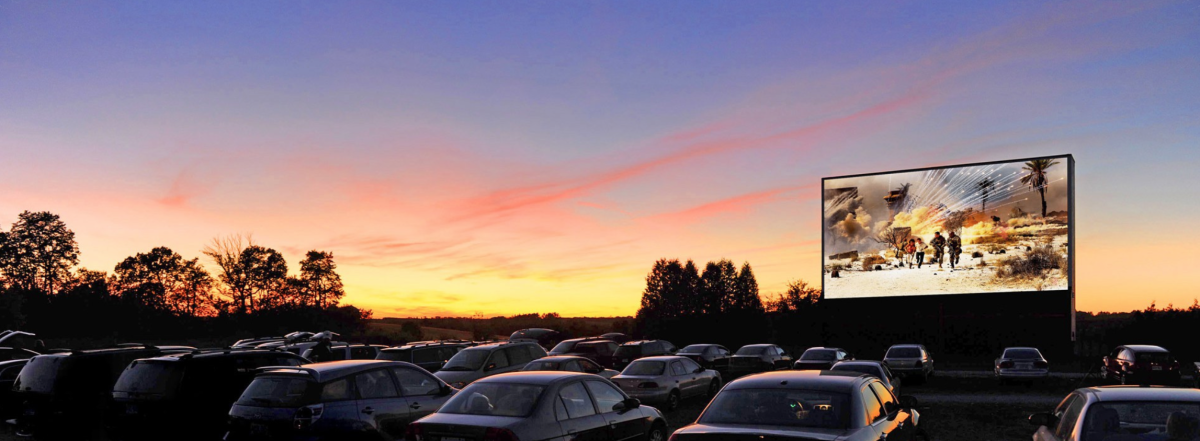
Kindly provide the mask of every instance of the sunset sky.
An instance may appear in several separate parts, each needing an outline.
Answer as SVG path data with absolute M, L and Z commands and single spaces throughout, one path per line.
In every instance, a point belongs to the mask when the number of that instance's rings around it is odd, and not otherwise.
M 375 317 L 558 312 L 566 316 L 632 315 L 656 258 L 750 262 L 765 296 L 782 291 L 789 280 L 820 281 L 820 177 L 897 169 L 1070 153 L 1077 160 L 1077 308 L 1086 312 L 1188 304 L 1200 295 L 1197 268 L 1200 168 L 1200 4 L 1187 2 L 718 2 L 688 0 L 576 2 L 0 2 L 0 228 L 8 229 L 22 210 L 57 212 L 78 237 L 83 267 L 110 271 L 124 257 L 164 245 L 191 259 L 214 237 L 242 233 L 283 252 L 293 273 L 307 249 L 331 251 L 346 285 L 346 302 L 374 310 Z

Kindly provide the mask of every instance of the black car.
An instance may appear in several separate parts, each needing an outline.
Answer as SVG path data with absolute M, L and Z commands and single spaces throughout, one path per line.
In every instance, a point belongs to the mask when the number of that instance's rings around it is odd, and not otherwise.
M 743 346 L 730 358 L 729 367 L 730 374 L 734 376 L 790 368 L 793 358 L 782 348 L 773 344 L 753 344 Z
M 731 354 L 729 350 L 723 346 L 715 344 L 693 344 L 685 347 L 679 350 L 675 355 L 685 356 L 695 361 L 707 369 L 713 369 L 722 372 L 727 372 L 729 365 L 729 361 Z
M 136 360 L 128 365 L 112 388 L 115 411 L 112 426 L 113 432 L 123 439 L 140 439 L 159 438 L 164 431 L 172 432 L 172 438 L 217 439 L 224 434 L 229 409 L 251 382 L 259 368 L 266 366 L 299 366 L 309 361 L 286 350 L 215 349 Z M 181 427 L 188 427 L 187 431 L 177 431 Z
M 1116 348 L 1107 356 L 1102 359 L 1103 376 L 1107 380 L 1121 384 L 1133 384 L 1179 386 L 1181 379 L 1180 364 L 1168 350 L 1159 346 L 1147 345 L 1123 345 Z
M 562 335 L 557 331 L 551 329 L 539 328 L 531 328 L 519 330 L 510 335 L 509 341 L 530 341 L 535 342 L 544 348 L 550 348 L 562 340 Z
M 619 371 L 624 369 L 628 364 L 637 359 L 645 357 L 669 355 L 675 355 L 677 348 L 673 344 L 665 340 L 640 340 L 625 343 L 619 346 L 614 354 L 614 364 L 611 368 Z
M 610 340 L 618 344 L 623 344 L 633 339 L 624 333 L 614 332 L 600 335 L 599 337 L 605 339 Z
M 817 347 L 807 349 L 793 365 L 793 368 L 799 370 L 829 370 L 836 362 L 847 360 L 852 360 L 855 358 L 845 350 L 840 348 Z
M 590 337 L 586 338 L 572 339 L 562 341 L 547 354 L 551 356 L 564 355 L 574 355 L 588 358 L 602 366 L 611 368 L 614 364 L 615 360 L 614 355 L 619 346 L 616 342 L 599 337 Z
M 0 361 L 0 423 L 14 417 L 20 406 L 13 389 L 13 384 L 18 374 L 28 361 L 27 359 L 19 359 L 21 360 Z
M 428 342 L 418 342 L 396 347 L 382 349 L 376 357 L 377 360 L 401 361 L 412 363 L 423 368 L 429 372 L 436 372 L 452 357 L 463 349 L 472 346 L 468 343 L 459 341 L 432 341 Z
M 29 360 L 14 381 L 13 390 L 22 404 L 21 414 L 17 416 L 17 434 L 25 436 L 52 437 L 59 435 L 78 435 L 102 427 L 113 411 L 112 389 L 126 366 L 134 360 L 160 356 L 180 348 L 161 348 L 152 346 L 131 344 L 116 348 L 76 351 L 38 355 Z

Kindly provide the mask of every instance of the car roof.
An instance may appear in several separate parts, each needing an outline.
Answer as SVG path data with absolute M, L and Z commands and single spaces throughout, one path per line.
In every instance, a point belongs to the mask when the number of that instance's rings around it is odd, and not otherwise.
M 881 361 L 871 360 L 843 360 L 835 363 L 834 366 L 843 365 L 862 365 L 883 366 L 883 363 Z
M 132 352 L 161 351 L 161 349 L 151 346 L 129 346 L 122 347 L 80 350 L 70 350 L 38 355 L 40 357 L 54 356 L 59 357 L 103 356 L 108 355 L 117 355 Z
M 663 356 L 659 356 L 645 357 L 634 360 L 634 362 L 641 361 L 665 361 L 682 360 L 687 360 L 691 361 L 691 359 L 682 356 L 672 355 L 665 355 Z
M 557 361 L 580 360 L 591 360 L 585 357 L 572 355 L 554 355 L 540 358 L 532 361 Z
M 388 351 L 409 350 L 419 348 L 442 347 L 446 346 L 461 347 L 470 346 L 469 342 L 463 341 L 432 341 L 428 342 L 416 342 L 395 347 L 383 348 L 380 350 Z
M 496 349 L 507 346 L 522 345 L 536 345 L 536 343 L 529 341 L 502 341 L 499 342 L 483 344 L 466 348 L 463 350 L 484 349 Z
M 648 339 L 646 340 L 636 340 L 627 342 L 622 344 L 622 346 L 630 346 L 646 344 L 646 343 L 659 342 L 664 341 L 657 339 Z
M 777 345 L 771 344 L 749 344 L 741 347 L 741 348 L 754 347 L 770 347 L 775 346 Z
M 806 350 L 806 352 L 809 350 L 814 350 L 833 351 L 843 351 L 845 350 L 841 348 L 831 347 L 811 347 Z
M 793 389 L 846 392 L 857 385 L 874 377 L 861 373 L 846 371 L 787 370 L 761 373 L 735 379 L 726 385 L 724 389 L 776 389 L 780 388 Z
M 1121 347 L 1132 350 L 1136 352 L 1169 352 L 1168 350 L 1162 347 L 1153 345 L 1124 345 Z
M 888 348 L 890 349 L 893 348 L 923 348 L 925 347 L 921 344 L 895 344 Z
M 150 358 L 147 360 L 166 361 L 183 361 L 195 359 L 227 358 L 249 355 L 255 356 L 260 355 L 277 355 L 292 358 L 304 359 L 297 354 L 283 350 L 273 349 L 238 348 L 222 348 L 218 349 L 198 349 L 190 352 L 169 354 Z
M 1173 401 L 1200 402 L 1200 389 L 1159 386 L 1098 386 L 1078 389 L 1082 393 L 1091 396 L 1092 400 L 1102 402 L 1129 401 Z
M 264 370 L 263 375 L 272 374 L 307 374 L 318 382 L 322 382 L 380 367 L 391 366 L 414 366 L 410 363 L 382 360 L 344 360 L 307 364 L 296 367 L 269 367 Z
M 610 341 L 606 338 L 597 336 L 591 337 L 586 337 L 567 339 L 562 342 L 576 342 L 578 343 L 596 341 Z
M 538 385 L 548 385 L 562 381 L 580 377 L 587 377 L 602 378 L 595 375 L 577 372 L 559 371 L 519 371 L 490 376 L 475 381 L 473 384 L 486 383 L 514 383 Z

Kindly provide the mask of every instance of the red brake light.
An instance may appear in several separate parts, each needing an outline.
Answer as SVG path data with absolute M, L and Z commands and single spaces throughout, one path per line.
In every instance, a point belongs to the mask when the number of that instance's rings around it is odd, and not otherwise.
M 413 441 L 420 441 L 422 438 L 422 429 L 420 423 L 410 423 L 406 428 L 406 439 Z
M 511 430 L 503 428 L 498 428 L 490 427 L 492 428 L 487 428 L 483 440 L 486 441 L 519 441 L 519 438 Z

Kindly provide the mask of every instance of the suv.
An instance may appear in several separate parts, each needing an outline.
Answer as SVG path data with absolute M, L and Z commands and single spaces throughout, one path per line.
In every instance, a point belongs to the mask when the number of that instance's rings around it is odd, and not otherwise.
M 380 360 L 401 361 L 412 363 L 423 368 L 429 372 L 436 372 L 451 358 L 461 350 L 472 345 L 459 341 L 447 342 L 431 341 L 433 342 L 419 342 L 401 346 L 381 349 L 376 359 Z
M 612 368 L 616 370 L 622 370 L 634 360 L 645 357 L 670 355 L 674 355 L 677 351 L 676 346 L 665 340 L 640 340 L 638 341 L 631 341 L 620 345 L 614 353 L 614 363 Z
M 509 341 L 518 342 L 524 342 L 528 341 L 535 342 L 544 348 L 550 348 L 562 340 L 562 335 L 557 331 L 551 329 L 539 328 L 531 328 L 519 330 L 510 335 Z
M 435 375 L 442 380 L 457 388 L 461 388 L 476 380 L 493 375 L 521 370 L 528 362 L 548 356 L 546 352 L 541 346 L 532 342 L 501 342 L 476 346 L 464 349 L 453 356 Z
M 380 351 L 387 347 L 383 345 L 351 344 L 347 343 L 333 343 L 330 348 L 332 359 L 322 361 L 359 360 L 371 360 L 376 359 Z M 309 347 L 301 351 L 301 356 L 311 360 L 313 348 Z
M 922 344 L 898 344 L 890 347 L 882 360 L 892 372 L 903 377 L 912 377 L 924 382 L 934 374 L 934 361 L 931 354 Z
M 597 363 L 605 367 L 611 367 L 614 363 L 614 354 L 619 346 L 616 342 L 599 337 L 589 337 L 585 338 L 565 340 L 554 347 L 548 354 L 552 356 L 559 355 L 574 355 L 588 358 Z
M 845 360 L 852 360 L 855 358 L 845 350 L 840 348 L 815 347 L 807 349 L 793 365 L 793 368 L 799 370 L 829 370 L 835 363 Z
M 1124 345 L 1116 348 L 1107 356 L 1102 359 L 1103 376 L 1107 380 L 1117 382 L 1121 384 L 1152 384 L 1178 386 L 1181 380 L 1180 365 L 1168 350 L 1158 346 L 1146 345 Z
M 26 358 L 21 360 L 0 361 L 0 421 L 5 421 L 14 417 L 19 408 L 20 403 L 16 398 L 13 388 L 13 384 L 18 374 L 28 361 Z
M 309 363 L 306 359 L 289 352 L 277 350 L 235 349 L 214 349 L 136 360 L 128 365 L 117 380 L 111 391 L 115 406 L 113 430 L 123 438 L 152 438 L 161 436 L 162 431 L 171 431 L 175 437 L 216 439 L 223 434 L 229 409 L 253 379 L 257 369 L 266 366 L 298 366 Z M 189 427 L 187 431 L 174 430 L 181 427 Z
M 252 381 L 229 411 L 229 430 L 224 439 L 228 441 L 274 439 L 403 439 L 408 424 L 438 410 L 457 391 L 417 366 L 407 362 L 372 360 L 351 360 L 312 364 L 286 368 L 265 368 Z
M 685 356 L 697 362 L 703 367 L 716 370 L 723 373 L 728 371 L 731 352 L 723 346 L 715 344 L 694 344 L 685 347 L 679 350 L 676 355 Z
M 741 347 L 731 358 L 729 364 L 730 374 L 740 375 L 791 368 L 792 358 L 783 348 L 773 344 L 752 344 Z
M 183 351 L 182 347 L 158 347 L 136 344 L 126 344 L 116 348 L 63 352 L 35 356 L 24 366 L 14 381 L 13 390 L 17 399 L 23 401 L 23 409 L 16 422 L 18 435 L 37 436 L 77 433 L 87 428 L 98 428 L 112 410 L 112 389 L 121 373 L 130 362 L 137 359 L 160 356 L 173 351 Z

